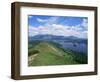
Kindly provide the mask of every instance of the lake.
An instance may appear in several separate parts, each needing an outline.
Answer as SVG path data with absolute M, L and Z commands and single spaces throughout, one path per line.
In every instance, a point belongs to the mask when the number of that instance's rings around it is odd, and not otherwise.
M 69 49 L 74 51 L 81 52 L 87 54 L 87 48 L 88 48 L 86 43 L 76 43 L 68 42 L 66 43 L 60 43 L 64 49 Z

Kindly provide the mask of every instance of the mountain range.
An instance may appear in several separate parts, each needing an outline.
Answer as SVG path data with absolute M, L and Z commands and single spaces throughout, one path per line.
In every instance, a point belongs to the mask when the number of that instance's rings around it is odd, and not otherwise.
M 28 38 L 29 42 L 35 40 L 49 41 L 58 42 L 58 43 L 63 41 L 64 42 L 72 42 L 83 43 L 87 43 L 87 39 L 75 37 L 76 36 L 59 36 L 46 34 L 44 35 L 37 35 L 29 37 Z

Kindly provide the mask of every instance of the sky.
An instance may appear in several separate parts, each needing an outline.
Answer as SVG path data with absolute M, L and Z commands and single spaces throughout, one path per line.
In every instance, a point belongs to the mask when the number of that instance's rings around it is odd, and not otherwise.
M 38 15 L 29 15 L 28 18 L 28 31 L 29 35 L 28 36 L 42 35 L 47 34 L 59 36 L 73 36 L 81 38 L 87 38 L 88 24 L 88 18 L 86 17 L 79 17 L 63 16 L 54 16 Z

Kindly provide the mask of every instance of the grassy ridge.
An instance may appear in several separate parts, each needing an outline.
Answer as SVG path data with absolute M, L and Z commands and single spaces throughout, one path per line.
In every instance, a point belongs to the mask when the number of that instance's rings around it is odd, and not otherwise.
M 40 42 L 37 42 L 37 44 L 32 44 L 32 43 L 28 46 L 31 47 L 27 49 L 29 49 L 29 53 L 31 53 L 35 50 L 38 50 L 39 51 L 38 56 L 35 57 L 30 66 L 43 66 L 47 65 L 45 66 L 50 65 L 64 65 L 68 64 L 66 65 L 71 64 L 86 64 L 87 62 L 87 56 L 86 55 L 82 55 L 81 53 L 74 52 L 70 50 L 63 50 L 65 49 L 58 47 L 60 46 L 55 43 L 47 42 L 42 42 L 44 41 Z M 29 56 L 31 55 L 29 54 L 28 54 Z M 35 47 L 32 47 L 33 46 Z

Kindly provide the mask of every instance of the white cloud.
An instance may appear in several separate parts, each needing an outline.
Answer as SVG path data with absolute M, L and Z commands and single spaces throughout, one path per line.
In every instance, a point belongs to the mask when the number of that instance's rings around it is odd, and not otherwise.
M 46 22 L 48 20 L 37 18 L 37 21 L 40 22 Z
M 88 20 L 87 19 L 83 19 L 82 23 L 71 27 L 70 29 L 83 32 L 83 31 L 87 31 L 88 27 Z
M 50 17 L 47 22 L 47 23 L 52 24 L 58 23 L 57 22 L 59 18 L 60 17 Z
M 70 29 L 67 28 L 77 28 L 73 26 L 74 27 L 61 25 L 56 24 L 52 24 L 51 27 L 42 26 L 36 27 L 29 27 L 29 36 L 33 36 L 39 34 L 48 34 L 60 36 L 75 36 L 81 38 L 86 38 L 87 36 L 87 31 L 85 31 L 81 32 L 76 30 Z
M 39 34 L 39 30 L 35 27 L 29 26 L 28 32 L 29 34 L 29 36 L 33 36 Z
M 81 38 L 87 38 L 87 19 L 83 19 L 83 22 L 80 24 L 75 26 L 71 26 L 65 25 L 57 24 L 57 21 L 59 17 L 51 17 L 48 19 L 43 19 L 37 18 L 37 21 L 40 22 L 45 22 L 45 25 L 41 25 L 37 27 L 35 27 L 29 26 L 29 36 L 32 36 L 40 34 L 48 34 L 60 36 L 75 36 Z
M 88 25 L 88 20 L 84 18 L 82 24 L 80 24 L 84 27 L 87 27 Z
M 40 22 L 45 22 L 46 24 L 50 24 L 57 23 L 57 21 L 59 17 L 49 17 L 51 18 L 45 19 L 37 18 L 37 21 Z

